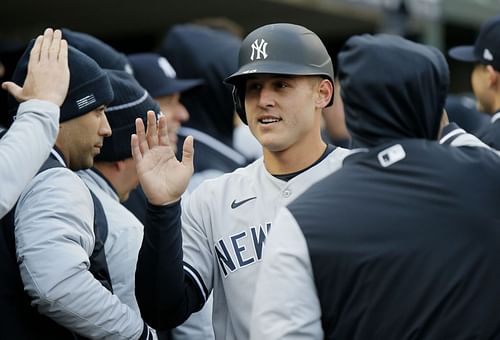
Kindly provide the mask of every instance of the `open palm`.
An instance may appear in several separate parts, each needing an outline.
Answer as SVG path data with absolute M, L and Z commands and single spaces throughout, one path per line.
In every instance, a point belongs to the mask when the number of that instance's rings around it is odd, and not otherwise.
M 69 85 L 70 77 L 68 62 L 68 47 L 67 42 L 63 39 L 61 30 L 54 30 L 47 28 L 44 32 L 44 34 L 37 37 L 30 52 L 30 55 L 26 77 L 22 88 L 13 82 L 9 81 L 3 83 L 2 88 L 6 90 L 19 102 L 23 102 L 30 99 L 38 99 L 50 101 L 58 106 L 62 105 L 66 97 Z
M 141 118 L 136 119 L 136 134 L 132 135 L 131 145 L 133 157 L 136 163 L 137 174 L 141 185 L 150 203 L 157 205 L 162 205 L 171 203 L 178 200 L 186 189 L 194 170 L 193 163 L 193 139 L 190 135 L 184 142 L 182 160 L 178 161 L 172 148 L 169 144 L 167 129 L 166 117 L 161 115 L 157 123 L 155 113 L 149 110 L 147 118 L 147 130 L 146 132 Z

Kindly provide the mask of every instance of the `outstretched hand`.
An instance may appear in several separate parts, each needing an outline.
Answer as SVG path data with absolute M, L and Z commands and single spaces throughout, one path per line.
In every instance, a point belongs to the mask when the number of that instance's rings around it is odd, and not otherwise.
M 22 87 L 12 82 L 4 82 L 1 87 L 10 93 L 19 102 L 23 102 L 30 99 L 38 99 L 50 101 L 60 107 L 64 101 L 68 91 L 70 76 L 68 61 L 68 46 L 66 41 L 62 39 L 62 34 L 60 30 L 53 31 L 51 28 L 47 28 L 42 35 L 38 36 L 30 53 L 26 78 Z
M 147 130 L 146 132 L 141 118 L 136 119 L 136 134 L 132 135 L 131 142 L 132 154 L 136 164 L 136 168 L 140 183 L 150 203 L 157 205 L 163 205 L 175 202 L 179 199 L 186 189 L 194 170 L 193 161 L 193 157 L 194 153 L 192 136 L 188 136 L 184 142 L 182 160 L 178 161 L 172 148 L 169 143 L 167 128 L 166 117 L 162 115 L 157 122 L 154 111 L 148 111 L 147 118 Z

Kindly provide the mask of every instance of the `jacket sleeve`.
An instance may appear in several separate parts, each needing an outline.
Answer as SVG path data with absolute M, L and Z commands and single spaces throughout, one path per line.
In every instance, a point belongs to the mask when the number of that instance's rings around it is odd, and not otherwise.
M 321 310 L 313 278 L 313 274 L 306 241 L 296 221 L 286 208 L 281 208 L 270 231 L 260 272 L 256 287 L 251 320 L 250 335 L 250 340 L 269 339 L 324 339 L 321 324 Z
M 27 293 L 32 299 L 32 303 L 40 313 L 46 315 L 64 327 L 85 337 L 93 339 L 139 339 L 146 327 L 139 315 L 113 295 L 96 280 L 89 271 L 89 258 L 94 246 L 93 217 L 94 213 L 92 199 L 88 190 L 80 179 L 71 171 L 65 168 L 54 168 L 42 172 L 33 179 L 21 196 L 16 209 L 15 220 L 16 251 L 22 279 Z
M 183 267 L 183 258 L 181 224 L 181 208 L 180 201 L 166 206 L 155 206 L 148 204 L 146 216 L 146 223 L 144 229 L 144 237 L 139 256 L 136 274 L 136 297 L 144 320 L 155 329 L 162 330 L 175 327 L 181 324 L 194 312 L 200 310 L 203 305 L 204 301 L 190 275 L 185 274 Z
M 0 177 L 2 180 L 2 188 L 0 198 L 0 218 L 4 216 L 13 206 L 24 188 L 36 173 L 48 156 L 57 136 L 59 123 L 59 107 L 56 105 L 47 101 L 37 100 L 30 100 L 20 105 L 18 111 L 17 118 L 0 142 Z

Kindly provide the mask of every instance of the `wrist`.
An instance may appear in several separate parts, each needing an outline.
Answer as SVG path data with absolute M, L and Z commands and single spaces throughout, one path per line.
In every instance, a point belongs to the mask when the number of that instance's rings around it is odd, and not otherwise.
M 155 197 L 148 197 L 146 193 L 146 196 L 148 200 L 149 203 L 156 206 L 165 206 L 176 203 L 177 202 L 181 199 L 181 196 L 173 197 L 161 197 L 163 198 Z

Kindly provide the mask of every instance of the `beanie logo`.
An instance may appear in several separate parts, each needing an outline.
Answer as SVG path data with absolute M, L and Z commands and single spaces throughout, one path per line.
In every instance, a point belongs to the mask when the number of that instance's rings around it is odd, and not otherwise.
M 489 49 L 485 48 L 487 49 L 484 49 L 483 53 L 483 57 L 485 60 L 492 61 L 494 59 L 492 54 L 489 50 Z
M 269 56 L 268 55 L 266 51 L 268 44 L 264 39 L 260 39 L 260 43 L 258 38 L 252 43 L 251 48 L 252 46 L 252 52 L 250 58 L 253 62 L 253 60 L 265 59 Z
M 75 101 L 77 105 L 79 110 L 83 108 L 96 102 L 96 100 L 94 94 L 90 94 L 90 95 L 84 97 Z

